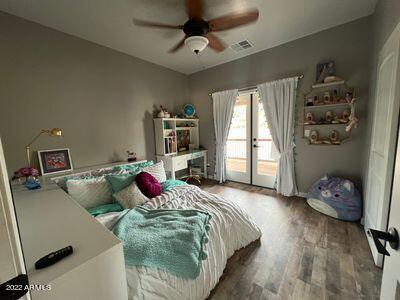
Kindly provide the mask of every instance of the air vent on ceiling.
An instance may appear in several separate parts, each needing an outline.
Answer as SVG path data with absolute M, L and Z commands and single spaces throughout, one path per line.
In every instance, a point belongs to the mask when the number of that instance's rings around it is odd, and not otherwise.
M 251 43 L 247 40 L 243 40 L 230 46 L 230 47 L 233 51 L 237 52 L 237 53 L 250 48 L 253 47 Z

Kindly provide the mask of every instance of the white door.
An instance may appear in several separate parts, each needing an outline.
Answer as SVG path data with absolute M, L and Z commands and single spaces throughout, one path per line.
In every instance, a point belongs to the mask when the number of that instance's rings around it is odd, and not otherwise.
M 230 180 L 250 184 L 251 182 L 251 152 L 250 148 L 251 138 L 251 93 L 240 93 L 236 101 L 227 142 L 227 179 Z
M 15 289 L 14 293 L 20 291 L 19 284 L 7 284 L 8 281 L 20 275 L 20 279 L 24 280 L 27 278 L 23 275 L 26 274 L 22 252 L 18 228 L 16 220 L 14 207 L 12 199 L 4 156 L 0 138 L 0 286 L 0 299 L 12 299 L 10 298 L 5 298 Z M 24 296 L 24 299 L 30 299 L 29 293 Z
M 227 177 L 229 180 L 271 188 L 274 188 L 277 168 L 277 162 L 278 154 L 274 145 L 267 125 L 264 111 L 257 92 L 254 90 L 240 93 L 235 104 L 233 116 L 227 143 Z
M 399 65 L 400 25 L 398 25 L 381 50 L 378 63 L 374 115 L 369 158 L 365 205 L 365 227 L 366 231 L 370 228 L 382 231 L 386 230 L 393 170 L 396 137 L 399 109 L 399 85 L 398 81 Z M 377 251 L 371 236 L 367 234 L 368 240 L 373 256 L 376 265 L 382 266 L 383 258 Z
M 385 300 L 400 299 L 400 253 L 399 249 L 393 249 L 389 243 L 386 243 L 386 249 L 390 255 L 385 257 L 384 262 L 383 275 L 381 289 L 381 299 Z M 398 142 L 397 149 L 395 171 L 394 175 L 392 192 L 389 217 L 388 228 L 394 228 L 398 233 L 400 229 L 400 146 Z
M 276 178 L 278 153 L 272 141 L 272 139 L 266 120 L 264 109 L 259 97 L 258 93 L 254 93 L 252 97 L 252 112 L 253 116 L 252 119 L 253 123 L 252 138 L 252 184 L 254 185 L 266 187 L 270 188 L 274 188 Z

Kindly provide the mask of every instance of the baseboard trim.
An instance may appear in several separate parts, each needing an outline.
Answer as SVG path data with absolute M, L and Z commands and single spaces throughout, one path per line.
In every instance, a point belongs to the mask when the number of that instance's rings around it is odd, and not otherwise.
M 303 192 L 299 192 L 298 191 L 297 196 L 304 198 L 307 198 L 307 193 Z

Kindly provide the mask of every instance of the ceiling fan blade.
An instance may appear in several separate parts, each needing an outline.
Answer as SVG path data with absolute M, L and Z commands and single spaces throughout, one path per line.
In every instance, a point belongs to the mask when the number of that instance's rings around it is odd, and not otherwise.
M 186 35 L 183 39 L 167 52 L 172 53 L 174 53 L 181 48 L 184 44 L 186 37 Z
M 133 19 L 133 23 L 138 26 L 149 27 L 163 28 L 172 29 L 181 29 L 184 27 L 181 25 L 174 25 L 159 23 L 147 21 L 135 19 Z
M 189 17 L 189 19 L 200 20 L 202 19 L 203 11 L 203 0 L 186 0 L 186 5 L 187 13 Z
M 222 52 L 226 47 L 225 43 L 218 38 L 218 37 L 211 33 L 207 33 L 205 36 L 209 41 L 209 42 L 208 46 L 217 52 Z
M 248 24 L 257 20 L 259 16 L 259 12 L 258 9 L 252 9 L 245 12 L 237 13 L 235 13 L 216 18 L 209 21 L 208 22 L 211 31 L 213 31 L 213 32 L 226 30 L 240 26 Z

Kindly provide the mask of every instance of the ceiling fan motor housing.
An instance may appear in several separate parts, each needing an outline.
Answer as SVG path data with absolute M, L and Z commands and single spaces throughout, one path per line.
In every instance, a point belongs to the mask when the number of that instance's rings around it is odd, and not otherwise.
M 202 36 L 190 36 L 192 37 L 187 37 L 184 42 L 187 47 L 193 52 L 197 54 L 206 48 L 209 43 L 209 41 L 206 37 Z
M 202 36 L 208 33 L 210 30 L 209 26 L 207 22 L 203 20 L 195 20 L 191 19 L 186 22 L 183 26 L 183 30 L 186 36 L 190 37 L 193 36 Z

